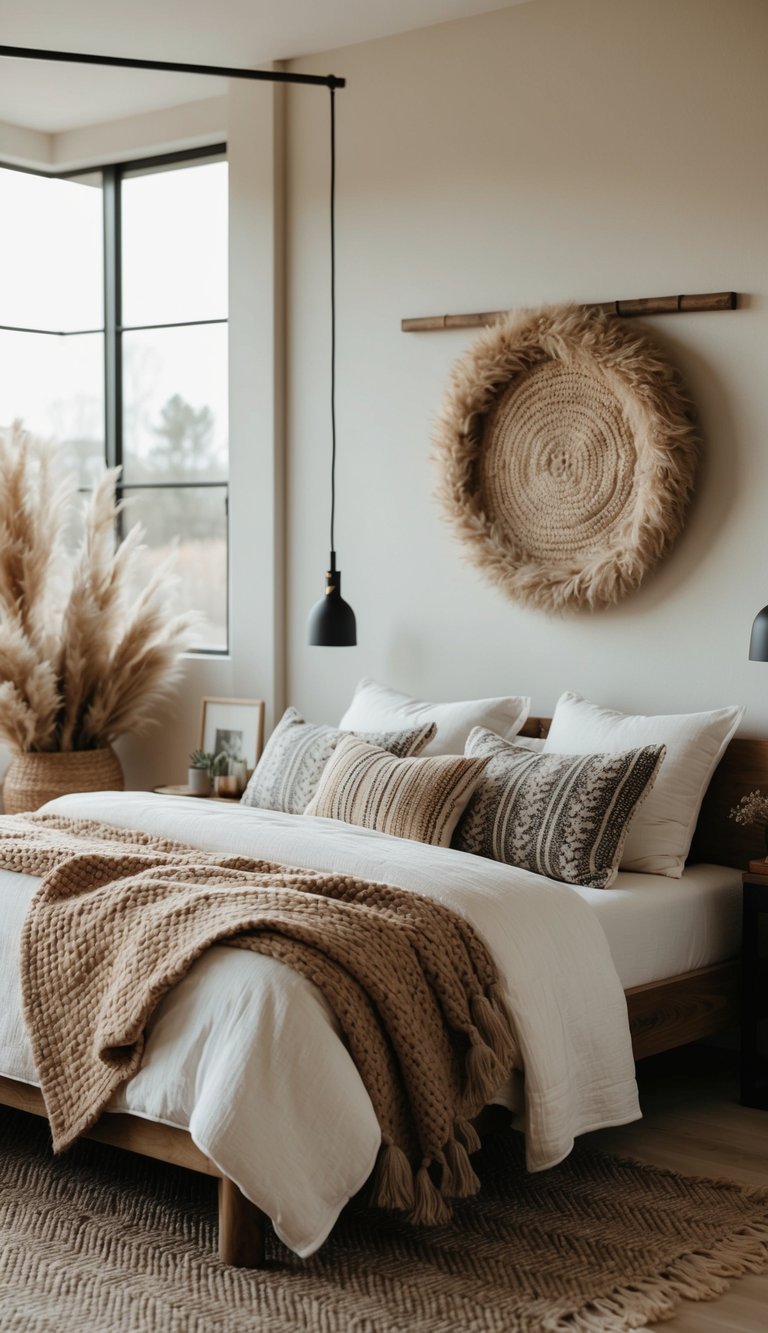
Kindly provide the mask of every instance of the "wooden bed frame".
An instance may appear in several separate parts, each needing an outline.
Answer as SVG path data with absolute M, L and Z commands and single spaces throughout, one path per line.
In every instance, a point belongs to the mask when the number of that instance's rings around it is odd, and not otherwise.
M 625 991 L 635 1060 L 715 1035 L 738 1022 L 740 1007 L 740 966 L 737 958 L 657 982 L 635 987 Z M 105 1113 L 87 1137 L 219 1178 L 219 1256 L 224 1263 L 242 1267 L 261 1267 L 265 1261 L 266 1216 L 196 1147 L 187 1131 L 137 1118 L 125 1113 Z M 733 739 L 714 775 L 704 799 L 689 859 L 745 868 L 749 860 L 766 854 L 760 831 L 731 822 L 727 816 L 741 796 L 759 786 L 768 786 L 768 740 Z M 46 1114 L 43 1096 L 36 1087 L 0 1076 L 0 1104 L 42 1116 Z M 551 719 L 529 718 L 521 734 L 533 737 L 546 737 Z

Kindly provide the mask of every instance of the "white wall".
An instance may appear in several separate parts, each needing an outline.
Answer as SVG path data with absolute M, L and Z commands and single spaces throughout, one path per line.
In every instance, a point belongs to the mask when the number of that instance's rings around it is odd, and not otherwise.
M 9 165 L 27 166 L 44 170 L 50 170 L 53 162 L 53 135 L 0 120 L 0 161 Z
M 121 119 L 49 135 L 52 142 L 52 166 L 57 171 L 69 171 L 102 163 L 114 164 L 168 151 L 171 144 L 173 151 L 215 144 L 225 138 L 231 103 L 231 98 L 218 96 Z
M 288 698 L 314 719 L 337 720 L 359 675 L 369 674 L 428 698 L 529 691 L 536 712 L 547 713 L 566 687 L 629 710 L 675 711 L 746 702 L 746 734 L 768 734 L 768 666 L 746 660 L 751 620 L 768 598 L 768 299 L 768 99 L 765 69 L 768 9 L 763 0 L 537 0 L 505 11 L 325 54 L 296 68 L 346 75 L 349 86 L 338 94 L 338 497 L 336 542 L 346 595 L 358 613 L 358 648 L 329 650 L 306 646 L 305 615 L 321 592 L 328 545 L 327 129 L 314 92 L 290 91 L 288 149 Z M 401 317 L 531 304 L 725 289 L 748 293 L 743 310 L 646 321 L 686 376 L 701 415 L 706 445 L 694 504 L 683 538 L 659 572 L 636 594 L 608 612 L 557 617 L 520 609 L 466 564 L 431 495 L 437 478 L 429 459 L 431 426 L 452 364 L 472 336 L 462 333 L 402 334 Z
M 55 133 L 47 133 L 0 121 L 0 162 L 48 172 L 64 172 L 104 164 L 111 164 L 161 153 L 214 144 L 226 139 L 230 105 L 229 97 L 217 96 L 122 119 L 93 124 L 83 128 Z

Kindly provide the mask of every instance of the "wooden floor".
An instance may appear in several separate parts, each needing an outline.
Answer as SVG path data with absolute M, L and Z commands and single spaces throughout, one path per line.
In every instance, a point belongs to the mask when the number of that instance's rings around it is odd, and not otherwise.
M 768 1188 L 768 1113 L 739 1106 L 735 1056 L 721 1050 L 693 1047 L 640 1063 L 638 1073 L 644 1119 L 635 1124 L 586 1136 L 585 1140 L 606 1151 L 613 1151 L 685 1173 L 722 1177 Z M 765 1333 L 768 1328 L 768 1272 L 760 1276 L 751 1275 L 735 1280 L 729 1292 L 715 1302 L 683 1304 L 680 1315 L 657 1327 L 667 1333 Z

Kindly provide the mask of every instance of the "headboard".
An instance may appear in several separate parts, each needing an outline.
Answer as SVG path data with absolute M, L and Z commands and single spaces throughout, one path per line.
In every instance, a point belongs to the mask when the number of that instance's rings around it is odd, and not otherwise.
M 729 744 L 704 797 L 688 861 L 705 861 L 746 869 L 749 860 L 764 857 L 767 851 L 762 828 L 740 825 L 729 818 L 729 812 L 744 795 L 758 788 L 768 793 L 768 740 L 736 737 Z M 547 737 L 551 718 L 529 717 L 521 730 L 521 736 Z

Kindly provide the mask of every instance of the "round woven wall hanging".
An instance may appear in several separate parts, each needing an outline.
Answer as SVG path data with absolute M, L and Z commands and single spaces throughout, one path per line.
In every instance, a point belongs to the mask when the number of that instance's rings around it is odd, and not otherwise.
M 647 336 L 615 316 L 576 306 L 560 306 L 525 312 L 487 330 L 456 366 L 434 437 L 442 473 L 439 497 L 474 563 L 515 600 L 546 609 L 608 606 L 639 586 L 646 573 L 666 554 L 682 527 L 692 488 L 698 449 L 690 401 L 678 375 Z

